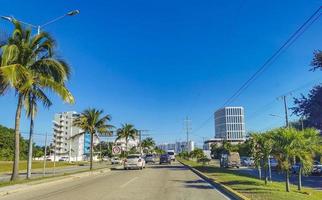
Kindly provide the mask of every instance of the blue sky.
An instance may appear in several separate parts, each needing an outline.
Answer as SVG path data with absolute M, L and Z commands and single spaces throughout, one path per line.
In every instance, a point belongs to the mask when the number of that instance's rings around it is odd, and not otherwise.
M 113 117 L 112 122 L 116 127 L 125 122 L 136 124 L 137 128 L 152 130 L 148 133 L 159 142 L 171 142 L 185 139 L 183 128 L 183 119 L 188 115 L 192 121 L 192 139 L 200 143 L 205 138 L 214 137 L 214 123 L 211 119 L 201 128 L 195 131 L 217 109 L 222 106 L 226 99 L 263 64 L 266 59 L 321 5 L 322 1 L 306 0 L 263 1 L 249 0 L 227 1 L 212 0 L 206 1 L 147 1 L 97 1 L 66 1 L 60 0 L 43 3 L 34 0 L 26 1 L 13 0 L 1 2 L 0 15 L 12 15 L 18 19 L 35 24 L 41 24 L 70 10 L 78 9 L 82 12 L 77 16 L 68 18 L 44 28 L 57 39 L 57 53 L 69 62 L 73 69 L 73 74 L 69 86 L 76 99 L 76 105 L 66 105 L 53 95 L 54 105 L 48 110 L 40 108 L 35 126 L 37 134 L 36 139 L 38 143 L 44 140 L 43 134 L 51 131 L 53 113 L 70 110 L 81 111 L 89 106 L 103 109 Z M 292 94 L 294 98 L 321 81 L 322 72 L 308 72 L 313 50 L 321 49 L 322 18 L 320 19 L 292 46 L 235 101 L 229 105 L 244 106 L 246 113 L 246 130 L 262 130 L 283 124 L 283 119 L 270 117 L 269 113 L 283 115 L 282 103 L 275 98 L 293 89 L 299 89 Z M 0 123 L 13 128 L 16 102 L 14 91 L 0 98 L 1 110 Z M 12 27 L 5 21 L 0 21 L 0 32 L 10 32 Z M 21 129 L 28 132 L 28 120 L 23 116 Z M 289 102 L 290 106 L 292 102 L 291 95 Z

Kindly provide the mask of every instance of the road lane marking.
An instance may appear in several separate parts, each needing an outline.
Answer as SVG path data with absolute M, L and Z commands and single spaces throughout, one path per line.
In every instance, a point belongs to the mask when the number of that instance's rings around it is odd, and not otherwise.
M 135 177 L 133 178 L 120 186 L 122 188 L 126 187 L 127 185 L 137 179 L 139 177 Z

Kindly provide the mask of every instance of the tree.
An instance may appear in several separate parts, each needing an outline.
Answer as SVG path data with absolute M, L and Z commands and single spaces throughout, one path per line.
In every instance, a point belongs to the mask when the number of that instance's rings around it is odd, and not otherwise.
M 204 153 L 202 149 L 197 148 L 192 151 L 190 153 L 189 157 L 194 158 L 198 159 L 197 160 L 205 157 Z
M 142 140 L 141 145 L 142 148 L 147 150 L 147 152 L 148 154 L 150 150 L 154 148 L 155 144 L 155 142 L 152 137 L 147 137 L 146 139 Z
M 155 153 L 159 155 L 165 154 L 165 151 L 161 149 L 156 146 L 154 149 Z
M 54 58 L 52 52 L 54 44 L 53 39 L 46 33 L 41 33 L 35 37 L 31 37 L 31 30 L 23 28 L 19 22 L 13 19 L 13 23 L 15 27 L 12 35 L 7 41 L 6 45 L 2 46 L 1 63 L 1 79 L 0 77 L 1 83 L 0 89 L 2 94 L 10 87 L 14 89 L 18 95 L 18 101 L 15 119 L 15 152 L 12 177 L 11 180 L 15 180 L 18 176 L 19 166 L 19 160 L 20 148 L 19 150 L 20 135 L 19 131 L 20 125 L 21 112 L 24 100 L 29 102 L 28 94 L 33 94 L 34 97 L 40 99 L 47 104 L 50 102 L 44 93 L 42 89 L 46 88 L 51 90 L 60 95 L 64 100 L 73 102 L 73 98 L 70 93 L 63 84 L 69 72 L 64 62 L 60 62 Z M 31 159 L 29 159 L 28 174 L 30 177 Z M 32 151 L 32 137 L 30 143 L 30 148 Z M 32 114 L 35 109 L 31 108 L 30 110 Z M 30 157 L 32 157 L 32 152 L 30 151 Z M 31 129 L 32 134 L 33 129 Z
M 320 112 L 322 108 L 322 87 L 321 85 L 317 85 L 312 88 L 306 98 L 303 94 L 298 98 L 294 98 L 294 101 L 295 107 L 292 108 L 294 114 L 301 117 L 304 127 L 313 127 L 320 130 L 322 129 L 322 112 Z M 322 51 L 318 50 L 313 52 L 313 59 L 311 63 L 311 71 L 322 70 Z
M 108 142 L 102 141 L 94 147 L 94 151 L 100 151 L 103 157 L 104 156 L 112 157 L 112 152 L 113 142 Z
M 318 70 L 322 70 L 322 51 L 318 50 L 316 51 L 314 51 L 313 54 L 314 54 L 313 59 L 311 63 L 311 68 L 312 66 L 311 70 L 314 71 L 320 69 Z
M 117 130 L 117 136 L 116 141 L 118 140 L 125 139 L 126 146 L 126 150 L 128 153 L 128 143 L 129 139 L 135 140 L 137 138 L 138 134 L 138 130 L 134 128 L 134 126 L 130 124 L 124 123 L 126 124 L 122 124 L 122 127 L 118 129 Z
M 294 101 L 295 107 L 292 108 L 294 114 L 304 119 L 303 124 L 304 122 L 304 127 L 313 127 L 317 129 L 322 129 L 322 111 L 321 113 L 322 107 L 322 85 L 317 85 L 311 90 L 307 96 L 307 97 L 302 94 L 300 98 L 294 98 Z
M 76 126 L 82 129 L 84 131 L 72 137 L 74 137 L 87 133 L 89 133 L 91 137 L 90 146 L 90 170 L 92 170 L 93 160 L 93 152 L 94 144 L 93 140 L 96 135 L 99 134 L 111 136 L 112 135 L 112 131 L 113 126 L 107 123 L 111 120 L 111 119 L 110 115 L 106 115 L 102 116 L 103 112 L 103 110 L 98 110 L 94 108 L 88 108 L 81 113 L 79 117 L 76 118 L 74 122 L 74 126 Z
M 273 145 L 274 144 L 271 133 L 269 132 L 265 132 L 267 133 L 253 133 L 251 136 L 252 150 L 255 163 L 257 166 L 259 171 L 261 170 L 260 168 L 260 164 L 263 163 L 264 171 L 265 180 L 264 178 L 265 184 L 265 186 L 268 182 L 268 173 L 269 157 L 272 151 Z M 261 179 L 261 175 L 259 175 L 260 177 Z
M 272 152 L 279 164 L 279 167 L 285 172 L 285 176 L 286 190 L 288 193 L 290 190 L 290 185 L 289 180 L 290 170 L 292 166 L 293 159 L 296 155 L 298 150 L 297 151 L 299 140 L 300 138 L 297 130 L 293 128 L 280 128 L 271 131 L 273 142 L 274 140 L 273 150 Z
M 295 156 L 299 161 L 300 162 L 298 174 L 298 190 L 302 190 L 302 181 L 301 176 L 302 178 L 302 173 L 308 173 L 311 171 L 313 154 L 317 152 L 321 152 L 321 143 L 322 145 L 321 139 L 317 130 L 313 129 L 305 129 L 302 131 L 298 131 L 297 136 L 295 152 Z

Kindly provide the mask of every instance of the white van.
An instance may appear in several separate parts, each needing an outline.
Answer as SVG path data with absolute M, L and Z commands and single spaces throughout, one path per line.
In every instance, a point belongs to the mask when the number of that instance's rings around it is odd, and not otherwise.
M 175 161 L 175 151 L 173 150 L 168 150 L 167 153 L 169 156 L 171 160 L 171 161 Z

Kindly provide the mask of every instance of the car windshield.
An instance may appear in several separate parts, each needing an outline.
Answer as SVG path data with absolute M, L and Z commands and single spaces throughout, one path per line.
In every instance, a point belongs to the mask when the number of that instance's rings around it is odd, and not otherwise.
M 141 157 L 136 155 L 131 155 L 126 157 L 128 158 L 126 159 L 130 159 L 139 158 Z
M 168 152 L 168 155 L 174 155 L 174 152 Z

